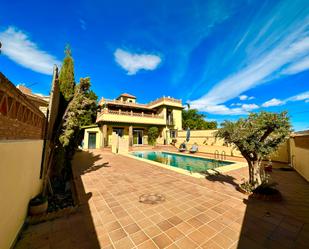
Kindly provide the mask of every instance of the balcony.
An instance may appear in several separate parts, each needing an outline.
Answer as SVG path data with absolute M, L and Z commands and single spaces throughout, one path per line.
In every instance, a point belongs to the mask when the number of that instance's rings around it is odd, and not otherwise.
M 166 122 L 163 116 L 154 113 L 150 114 L 148 114 L 141 112 L 126 111 L 118 110 L 119 111 L 103 109 L 101 112 L 98 116 L 96 122 L 106 122 L 127 123 L 145 124 L 162 125 L 166 125 Z
M 184 107 L 182 105 L 182 100 L 169 97 L 161 97 L 147 104 L 135 103 L 128 102 L 124 102 L 120 100 L 116 100 L 106 99 L 102 98 L 99 103 L 99 105 L 103 106 L 105 104 L 110 105 L 127 106 L 140 108 L 152 110 L 150 109 L 154 108 L 164 105 L 176 107 L 180 108 Z

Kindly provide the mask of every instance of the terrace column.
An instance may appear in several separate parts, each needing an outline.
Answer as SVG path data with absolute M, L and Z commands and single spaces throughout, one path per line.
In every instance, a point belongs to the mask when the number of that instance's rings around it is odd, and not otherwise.
M 103 125 L 102 134 L 103 138 L 102 139 L 102 146 L 103 148 L 107 146 L 107 125 L 105 124 Z
M 133 144 L 133 127 L 131 124 L 129 127 L 129 146 L 132 146 Z

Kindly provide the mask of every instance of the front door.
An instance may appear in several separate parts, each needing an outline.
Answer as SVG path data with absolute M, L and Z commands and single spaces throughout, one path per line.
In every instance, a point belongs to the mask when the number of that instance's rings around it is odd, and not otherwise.
M 96 147 L 96 134 L 95 132 L 91 132 L 89 133 L 88 142 L 88 149 L 95 149 Z
M 133 144 L 136 145 L 142 145 L 143 143 L 143 130 L 139 129 L 133 129 Z

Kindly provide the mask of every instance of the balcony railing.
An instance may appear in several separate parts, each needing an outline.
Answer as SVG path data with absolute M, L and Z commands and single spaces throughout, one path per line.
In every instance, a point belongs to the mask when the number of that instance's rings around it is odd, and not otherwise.
M 157 99 L 153 101 L 152 101 L 147 104 L 135 103 L 129 102 L 125 102 L 120 100 L 112 99 L 114 100 L 108 99 L 101 99 L 100 104 L 101 105 L 105 104 L 103 103 L 112 104 L 117 104 L 131 106 L 141 107 L 145 108 L 149 108 L 154 105 L 158 103 L 166 101 L 173 102 L 178 104 L 182 104 L 182 100 L 181 99 L 177 99 L 169 97 L 162 97 Z
M 182 100 L 181 99 L 177 99 L 169 97 L 163 97 L 159 98 L 153 101 L 148 103 L 148 104 L 146 105 L 151 106 L 158 103 L 165 101 L 168 101 L 180 104 L 182 104 Z
M 160 115 L 154 113 L 150 114 L 147 114 L 143 112 L 139 113 L 131 111 L 113 110 L 104 110 L 100 113 L 104 115 L 105 114 L 121 115 L 132 116 L 140 117 L 153 118 L 164 119 L 164 117 Z

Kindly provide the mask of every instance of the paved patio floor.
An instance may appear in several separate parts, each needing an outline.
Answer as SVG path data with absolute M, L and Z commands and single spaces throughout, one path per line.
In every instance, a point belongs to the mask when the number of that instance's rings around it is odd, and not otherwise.
M 70 216 L 28 227 L 23 233 L 20 241 L 16 244 L 16 249 L 24 248 L 37 249 L 88 248 L 92 249 L 99 248 L 182 248 L 186 249 L 195 248 L 219 249 L 232 248 L 256 249 L 263 248 L 309 248 L 309 184 L 295 172 L 276 170 L 271 174 L 273 179 L 279 183 L 278 188 L 283 195 L 284 199 L 281 203 L 274 203 L 255 200 L 248 200 L 247 196 L 236 191 L 235 187 L 247 173 L 246 168 L 229 172 L 223 175 L 207 176 L 203 180 L 184 175 L 140 161 L 120 155 L 115 155 L 107 151 L 96 150 L 91 152 L 77 152 L 73 162 L 73 169 L 79 198 L 82 204 L 79 212 Z M 142 194 L 156 193 L 164 195 L 166 200 L 162 203 L 152 205 L 140 203 L 139 198 Z

